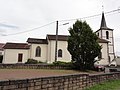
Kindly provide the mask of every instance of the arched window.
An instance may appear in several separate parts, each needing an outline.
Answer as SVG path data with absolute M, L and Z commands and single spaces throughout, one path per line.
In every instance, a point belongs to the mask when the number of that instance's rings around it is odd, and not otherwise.
M 109 33 L 110 32 L 106 31 L 106 39 L 109 39 Z
M 58 57 L 62 57 L 62 50 L 60 48 L 58 51 Z
M 102 52 L 100 52 L 99 56 L 98 54 L 98 59 L 102 59 Z
M 110 57 L 110 56 L 108 56 L 109 63 L 110 65 L 110 60 L 111 62 Z
M 97 34 L 99 38 L 99 31 Z
M 36 57 L 40 57 L 41 55 L 41 48 L 38 46 L 36 49 L 35 57 L 36 55 Z

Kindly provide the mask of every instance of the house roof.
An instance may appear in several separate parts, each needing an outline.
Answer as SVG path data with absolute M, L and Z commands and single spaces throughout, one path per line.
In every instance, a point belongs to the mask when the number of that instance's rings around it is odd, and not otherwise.
M 48 44 L 48 43 L 46 39 L 42 39 L 32 38 L 28 38 L 27 42 L 29 43 L 40 44 Z
M 30 47 L 31 46 L 26 43 L 7 43 L 2 47 L 5 49 L 29 49 Z M 32 38 L 28 38 L 27 42 L 31 43 L 35 43 L 36 45 L 36 43 L 41 44 L 47 44 L 47 40 L 45 39 L 38 39 Z M 68 37 L 67 35 L 58 35 L 58 40 L 61 41 L 67 41 Z M 47 35 L 49 40 L 56 40 L 56 36 L 54 35 Z M 104 39 L 100 39 L 99 37 L 98 42 L 101 43 L 107 43 L 110 42 Z M 0 44 L 1 47 L 3 44 Z
M 67 41 L 68 39 L 68 35 L 58 35 L 58 40 L 61 41 Z M 47 35 L 47 38 L 50 40 L 56 40 L 56 35 Z
M 110 42 L 104 39 L 98 38 L 98 42 L 101 43 L 107 43 Z
M 26 43 L 6 43 L 3 48 L 6 49 L 29 49 L 30 47 L 31 46 Z
M 61 41 L 67 41 L 68 39 L 68 35 L 58 35 L 58 40 Z M 56 35 L 47 35 L 49 40 L 56 40 Z M 110 42 L 104 39 L 98 38 L 98 42 L 101 43 L 107 43 Z
M 3 46 L 6 45 L 4 43 L 0 43 L 0 50 L 3 50 Z

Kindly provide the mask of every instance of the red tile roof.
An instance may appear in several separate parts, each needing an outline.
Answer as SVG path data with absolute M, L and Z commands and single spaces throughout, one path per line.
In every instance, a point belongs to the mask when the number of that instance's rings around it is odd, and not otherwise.
M 101 43 L 107 43 L 110 42 L 104 39 L 98 38 L 98 42 Z
M 6 49 L 29 49 L 30 47 L 31 46 L 26 43 L 6 43 L 3 48 Z
M 28 38 L 27 42 L 29 43 L 40 44 L 48 44 L 47 40 L 45 39 L 40 39 L 32 38 Z
M 61 41 L 67 41 L 68 39 L 68 35 L 58 35 L 58 40 Z M 51 40 L 56 40 L 56 35 L 47 35 L 48 39 Z
M 2 47 L 5 49 L 29 49 L 30 47 L 31 46 L 26 43 L 6 43 L 5 46 L 4 44 L 0 44 L 0 46 L 4 45 L 4 46 Z M 30 43 L 34 43 L 37 44 L 35 43 L 40 44 L 48 44 L 47 39 L 38 39 L 32 38 L 28 38 L 27 42 Z M 68 35 L 58 35 L 58 40 L 61 41 L 67 41 L 68 39 Z M 47 35 L 47 38 L 50 40 L 56 40 L 56 35 Z M 107 43 L 110 42 L 104 39 L 100 39 L 99 37 L 98 42 L 101 43 Z
M 58 40 L 61 41 L 67 41 L 68 39 L 68 35 L 58 35 Z M 56 40 L 56 35 L 47 35 L 49 40 Z M 106 41 L 108 40 L 98 38 L 98 42 L 101 43 L 108 43 L 110 41 Z

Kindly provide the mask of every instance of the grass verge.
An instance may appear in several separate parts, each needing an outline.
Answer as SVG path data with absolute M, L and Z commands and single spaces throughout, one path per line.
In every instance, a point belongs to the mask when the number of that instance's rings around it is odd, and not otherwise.
M 106 82 L 105 82 L 94 86 L 86 89 L 84 90 L 120 90 L 120 80 L 111 80 Z

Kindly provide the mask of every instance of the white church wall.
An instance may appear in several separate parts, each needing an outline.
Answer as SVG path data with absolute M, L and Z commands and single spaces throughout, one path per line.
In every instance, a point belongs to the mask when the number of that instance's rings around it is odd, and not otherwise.
M 58 45 L 57 50 L 61 49 L 62 51 L 62 57 L 58 57 L 58 54 L 57 57 L 57 61 L 70 62 L 71 60 L 71 56 L 67 49 L 67 41 L 58 41 Z M 50 57 L 49 55 L 50 58 L 49 59 L 51 63 L 55 61 L 55 40 L 51 40 L 49 43 L 49 48 L 51 49 L 49 53 Z
M 49 62 L 50 63 L 51 63 L 55 61 L 55 41 L 51 40 L 49 42 L 49 57 L 48 55 L 49 59 L 48 58 Z
M 100 30 L 96 32 L 96 35 L 101 38 L 101 34 L 102 32 Z
M 109 44 L 113 44 L 112 39 L 113 41 L 113 38 L 109 38 L 109 42 L 110 40 Z
M 27 61 L 28 57 L 28 50 L 22 49 L 4 49 L 3 63 L 9 64 L 14 63 L 18 63 L 18 54 L 23 54 L 22 62 L 20 63 L 25 63 Z
M 113 53 L 114 51 L 113 50 L 113 46 L 112 45 L 110 46 L 109 44 L 109 53 Z
M 102 35 L 104 38 L 102 39 L 106 39 L 106 31 L 110 32 L 109 33 L 109 37 L 112 38 L 112 31 L 110 30 L 102 30 Z
M 60 48 L 63 52 L 62 53 L 62 57 L 58 57 L 58 61 L 70 62 L 71 60 L 71 56 L 68 50 L 67 51 L 68 42 L 66 41 L 59 41 L 58 44 L 58 51 Z
M 108 45 L 109 49 L 109 55 L 107 56 L 110 56 L 110 61 L 111 61 L 115 58 L 114 53 L 114 40 L 112 39 L 114 39 L 113 35 L 113 31 L 111 30 L 102 30 L 103 34 L 102 38 L 108 40 L 109 41 Z M 110 32 L 109 33 L 109 39 L 106 39 L 106 31 Z
M 47 53 L 48 55 L 47 48 L 47 44 L 31 44 L 30 53 L 30 58 L 33 59 L 44 62 L 47 62 Z M 41 56 L 40 57 L 36 57 L 35 55 L 36 51 L 36 48 L 39 46 L 41 49 Z
M 110 58 L 111 61 L 115 58 L 113 53 L 109 54 Z
M 48 51 L 47 58 L 47 63 L 51 63 L 51 43 L 48 39 L 48 44 L 47 53 Z
M 108 44 L 106 43 L 99 43 L 100 46 L 102 46 L 101 53 L 102 51 L 102 58 L 99 62 L 100 65 L 108 65 L 109 64 L 108 59 L 108 53 L 107 49 L 108 51 L 107 47 L 108 49 Z

